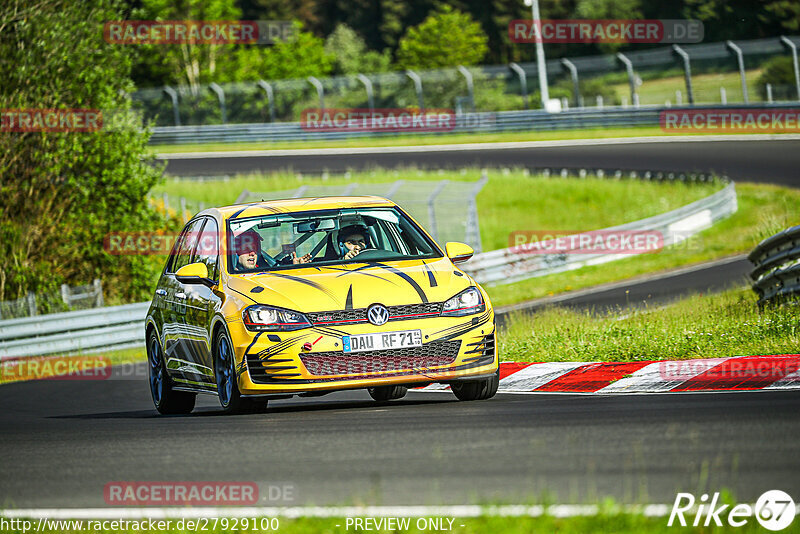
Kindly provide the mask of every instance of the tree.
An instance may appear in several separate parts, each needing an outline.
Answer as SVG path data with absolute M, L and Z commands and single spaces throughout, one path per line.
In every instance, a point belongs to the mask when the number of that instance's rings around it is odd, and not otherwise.
M 409 29 L 400 41 L 397 55 L 398 63 L 401 67 L 411 69 L 429 69 L 461 65 L 468 66 L 478 64 L 488 52 L 487 37 L 479 25 L 468 15 L 444 5 L 425 19 L 422 23 Z
M 96 277 L 103 279 L 112 299 L 142 299 L 149 293 L 161 260 L 151 257 L 109 255 L 103 251 L 103 239 L 109 232 L 133 232 L 154 229 L 157 219 L 146 198 L 149 191 L 162 174 L 145 155 L 148 135 L 135 124 L 123 123 L 111 128 L 106 122 L 99 132 L 2 132 L 0 142 L 0 301 L 18 297 L 27 292 L 57 291 L 59 283 L 85 283 Z M 129 110 L 130 105 L 123 93 L 133 91 L 130 75 L 132 46 L 106 44 L 99 29 L 105 22 L 121 18 L 112 0 L 97 0 L 91 4 L 66 0 L 41 0 L 34 5 L 24 0 L 7 0 L 0 5 L 0 71 L 4 82 L 0 86 L 0 109 L 66 109 Z
M 293 78 L 304 78 L 308 76 L 324 76 L 330 73 L 333 67 L 333 59 L 325 50 L 323 40 L 308 32 L 303 31 L 302 26 L 299 22 L 295 21 L 295 30 L 293 38 L 287 41 L 279 42 L 271 46 L 260 46 L 256 45 L 241 47 L 235 52 L 235 67 L 225 81 L 252 81 L 261 79 L 274 80 Z
M 382 53 L 368 50 L 363 40 L 347 24 L 340 24 L 325 41 L 325 52 L 333 58 L 335 74 L 348 74 L 382 72 L 389 70 L 391 56 L 388 48 Z
M 152 85 L 167 83 L 189 86 L 196 95 L 199 91 L 201 85 L 220 80 L 236 68 L 234 55 L 237 45 L 231 44 L 205 44 L 177 43 L 175 44 L 150 44 L 136 45 L 140 54 L 140 61 L 166 78 Z M 241 12 L 235 5 L 234 0 L 182 0 L 178 2 L 171 0 L 142 0 L 142 8 L 134 12 L 133 19 L 150 20 L 203 20 L 210 21 L 237 20 L 241 18 Z

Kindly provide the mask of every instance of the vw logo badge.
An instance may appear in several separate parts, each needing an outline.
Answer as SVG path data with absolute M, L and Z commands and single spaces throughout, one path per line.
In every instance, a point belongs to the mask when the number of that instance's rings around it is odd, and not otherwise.
M 378 326 L 385 324 L 388 320 L 389 316 L 389 313 L 386 307 L 380 304 L 374 304 L 368 308 L 367 313 L 367 318 L 371 324 Z

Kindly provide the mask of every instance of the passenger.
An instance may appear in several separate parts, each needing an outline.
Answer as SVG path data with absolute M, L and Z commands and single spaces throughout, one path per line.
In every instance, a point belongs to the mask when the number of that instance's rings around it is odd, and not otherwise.
M 261 243 L 263 239 L 256 231 L 251 229 L 244 232 L 234 238 L 233 248 L 237 257 L 238 265 L 234 270 L 246 270 L 265 269 L 278 264 L 270 257 L 262 253 Z M 307 263 L 311 261 L 311 255 L 307 254 L 298 258 L 294 251 L 279 263 L 283 265 Z

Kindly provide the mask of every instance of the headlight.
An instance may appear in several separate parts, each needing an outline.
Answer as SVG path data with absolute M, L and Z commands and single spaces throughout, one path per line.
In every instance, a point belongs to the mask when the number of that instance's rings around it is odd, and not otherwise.
M 464 316 L 485 311 L 485 305 L 480 292 L 476 287 L 471 287 L 446 301 L 444 304 L 442 316 Z
M 247 329 L 251 330 L 266 331 L 290 331 L 312 326 L 309 321 L 302 313 L 283 309 L 260 305 L 255 305 L 247 308 L 244 312 L 244 323 Z

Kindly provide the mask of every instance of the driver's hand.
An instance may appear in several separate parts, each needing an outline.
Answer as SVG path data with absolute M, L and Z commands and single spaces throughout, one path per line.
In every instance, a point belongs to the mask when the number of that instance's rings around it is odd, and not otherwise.
M 297 257 L 295 252 L 292 252 L 292 264 L 300 264 L 309 263 L 311 260 L 311 254 L 309 253 L 301 257 Z
M 351 250 L 347 253 L 345 255 L 343 259 L 347 260 L 351 259 L 357 255 L 361 252 L 360 248 L 357 247 L 352 250 Z

